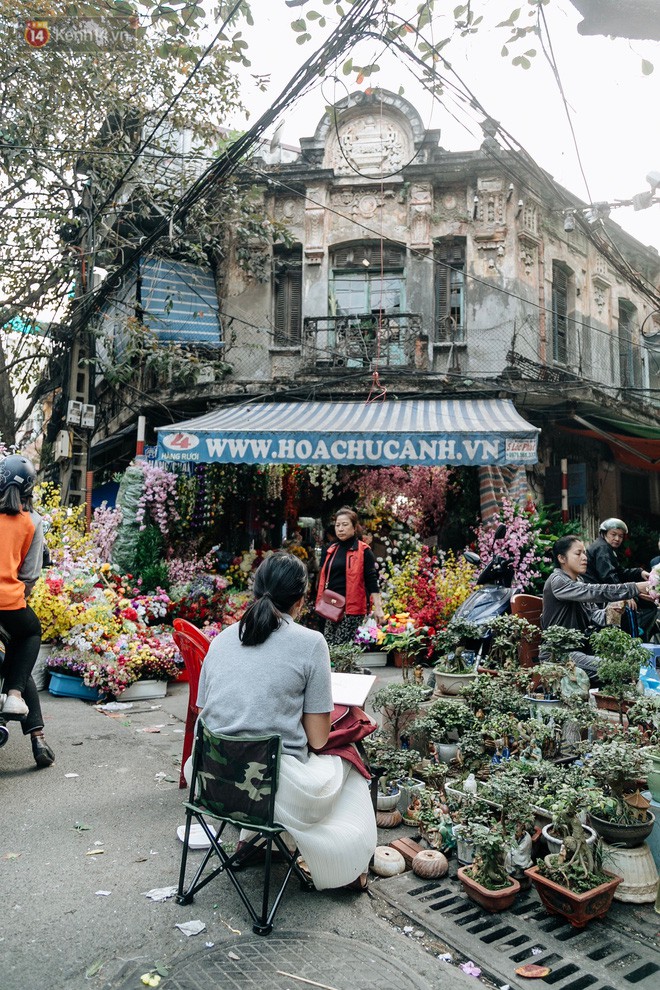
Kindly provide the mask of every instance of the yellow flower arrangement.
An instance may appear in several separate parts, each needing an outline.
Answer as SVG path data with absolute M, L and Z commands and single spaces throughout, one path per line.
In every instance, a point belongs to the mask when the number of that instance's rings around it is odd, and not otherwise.
M 52 590 L 44 578 L 40 576 L 29 599 L 29 603 L 40 620 L 42 628 L 42 641 L 50 641 L 65 637 L 75 624 L 84 608 L 83 603 L 73 603 L 69 593 L 64 587 L 59 591 Z

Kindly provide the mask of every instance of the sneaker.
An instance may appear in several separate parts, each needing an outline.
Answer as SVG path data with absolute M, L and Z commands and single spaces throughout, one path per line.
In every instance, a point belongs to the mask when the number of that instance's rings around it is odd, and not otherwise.
M 6 698 L 2 710 L 4 717 L 12 715 L 21 718 L 27 716 L 29 710 L 27 705 L 21 697 L 11 695 Z
M 55 755 L 43 736 L 33 736 L 31 740 L 33 755 L 38 768 L 44 768 L 53 764 L 55 760 Z

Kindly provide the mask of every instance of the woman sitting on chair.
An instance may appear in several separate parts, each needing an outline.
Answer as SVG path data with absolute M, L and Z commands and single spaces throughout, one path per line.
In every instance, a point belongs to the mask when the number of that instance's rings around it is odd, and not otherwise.
M 262 563 L 255 574 L 254 599 L 238 624 L 231 625 L 213 640 L 201 670 L 198 699 L 199 714 L 211 732 L 240 736 L 279 734 L 283 742 L 274 818 L 286 828 L 299 847 L 317 889 L 350 885 L 366 887 L 366 871 L 376 845 L 376 829 L 368 782 L 351 764 L 337 756 L 315 754 L 309 749 L 322 749 L 328 739 L 333 708 L 328 647 L 322 634 L 295 624 L 304 602 L 308 579 L 306 566 L 291 553 L 276 553 Z
M 555 569 L 545 583 L 543 597 L 542 628 L 547 629 L 555 625 L 584 632 L 586 649 L 590 632 L 606 625 L 608 621 L 607 612 L 601 603 L 613 603 L 622 610 L 624 599 L 637 599 L 639 595 L 648 592 L 648 582 L 644 581 L 615 584 L 586 584 L 583 577 L 587 569 L 587 552 L 580 536 L 566 535 L 557 540 L 553 546 L 552 553 Z M 582 651 L 575 651 L 570 654 L 571 661 L 588 674 L 592 684 L 596 683 L 600 658 Z M 541 649 L 540 660 L 546 659 Z

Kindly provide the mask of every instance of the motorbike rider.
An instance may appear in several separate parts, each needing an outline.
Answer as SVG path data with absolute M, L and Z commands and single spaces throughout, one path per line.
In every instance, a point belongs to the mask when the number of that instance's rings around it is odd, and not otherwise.
M 552 552 L 555 569 L 545 583 L 543 594 L 543 609 L 541 620 L 543 630 L 556 626 L 583 631 L 585 638 L 585 648 L 587 648 L 589 633 L 596 627 L 604 627 L 607 623 L 606 608 L 598 606 L 607 602 L 620 602 L 623 609 L 623 600 L 637 600 L 640 594 L 648 592 L 648 581 L 642 581 L 617 584 L 590 584 L 585 582 L 583 576 L 587 569 L 587 552 L 580 537 L 568 534 L 555 542 Z M 588 674 L 592 683 L 597 682 L 597 672 L 600 658 L 581 651 L 575 651 L 570 654 L 571 660 Z M 545 659 L 541 649 L 540 660 Z
M 49 766 L 54 760 L 54 755 L 43 738 L 43 722 L 37 692 L 31 675 L 41 644 L 41 626 L 38 618 L 26 601 L 40 574 L 44 560 L 42 519 L 34 510 L 32 497 L 36 476 L 35 468 L 27 458 L 15 453 L 0 459 L 0 624 L 4 632 L 5 650 L 2 671 L 5 694 L 1 712 L 3 719 L 22 720 L 23 733 L 31 735 L 33 754 L 38 766 Z
M 628 527 L 624 521 L 615 517 L 610 517 L 601 522 L 597 539 L 591 543 L 587 549 L 587 568 L 585 580 L 592 584 L 606 584 L 610 585 L 648 580 L 649 573 L 640 567 L 632 568 L 625 568 L 618 559 L 617 552 L 628 533 Z M 640 636 L 647 643 L 654 633 L 659 609 L 649 600 L 628 599 L 625 604 L 636 614 L 633 616 L 626 612 L 622 615 L 621 628 L 632 635 Z

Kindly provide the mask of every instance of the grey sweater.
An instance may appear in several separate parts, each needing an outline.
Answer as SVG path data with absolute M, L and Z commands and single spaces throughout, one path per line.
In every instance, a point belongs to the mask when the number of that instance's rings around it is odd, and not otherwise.
M 561 569 L 556 568 L 545 583 L 543 594 L 542 628 L 546 629 L 555 626 L 586 631 L 591 626 L 606 626 L 605 608 L 598 608 L 596 603 L 620 601 L 638 597 L 637 583 L 605 584 L 587 584 L 580 578 L 574 580 Z

